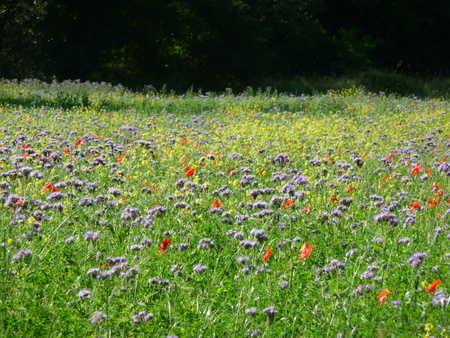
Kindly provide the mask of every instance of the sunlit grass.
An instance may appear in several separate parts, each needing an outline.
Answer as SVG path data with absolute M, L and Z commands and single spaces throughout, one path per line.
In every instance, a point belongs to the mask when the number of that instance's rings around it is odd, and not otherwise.
M 0 322 L 3 336 L 102 336 L 195 337 L 444 336 L 450 325 L 448 280 L 450 259 L 449 190 L 450 103 L 439 99 L 421 100 L 369 93 L 356 88 L 315 96 L 291 96 L 270 92 L 179 95 L 149 90 L 138 94 L 121 87 L 68 82 L 64 84 L 18 83 L 4 81 L 1 85 L 0 182 L 2 203 L 0 248 L 1 262 Z M 316 247 L 307 252 L 300 250 L 306 244 Z M 438 279 L 442 282 L 430 290 L 430 283 Z

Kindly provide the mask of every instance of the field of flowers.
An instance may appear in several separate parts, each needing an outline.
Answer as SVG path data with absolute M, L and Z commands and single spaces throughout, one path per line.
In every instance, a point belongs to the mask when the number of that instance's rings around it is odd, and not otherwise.
M 6 337 L 122 337 L 447 337 L 450 329 L 450 103 L 442 99 L 403 98 L 353 89 L 314 96 L 289 96 L 270 91 L 214 94 L 188 93 L 180 96 L 148 88 L 140 94 L 106 84 L 22 82 L 4 81 L 0 83 L 0 335 Z

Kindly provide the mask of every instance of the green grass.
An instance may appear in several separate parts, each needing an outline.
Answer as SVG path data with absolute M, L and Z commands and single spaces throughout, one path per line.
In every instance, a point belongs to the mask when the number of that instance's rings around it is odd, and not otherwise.
M 0 186 L 2 203 L 0 217 L 0 335 L 7 337 L 127 336 L 154 337 L 326 337 L 389 337 L 446 336 L 449 329 L 450 203 L 449 188 L 450 104 L 442 98 L 420 99 L 383 94 L 373 94 L 358 88 L 330 91 L 325 94 L 294 96 L 272 90 L 202 95 L 191 91 L 183 95 L 148 88 L 140 93 L 105 84 L 18 82 L 3 81 L 0 85 Z M 315 246 L 308 257 L 300 261 L 300 249 L 305 242 Z M 419 251 L 427 255 L 413 267 L 411 256 Z M 383 289 L 391 290 L 383 306 L 377 297 Z M 432 281 L 441 280 L 434 292 L 425 292 Z M 165 237 L 171 240 L 165 251 L 158 248 Z M 269 247 L 273 253 L 266 262 L 261 257 Z M 140 322 L 134 316 L 144 310 Z M 439 294 L 444 303 L 437 304 Z

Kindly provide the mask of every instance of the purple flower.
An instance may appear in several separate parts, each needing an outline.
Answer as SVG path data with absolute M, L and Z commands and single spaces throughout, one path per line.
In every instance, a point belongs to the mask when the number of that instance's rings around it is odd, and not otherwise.
M 252 230 L 251 228 L 250 234 L 256 237 L 259 242 L 263 242 L 268 239 L 268 235 L 266 234 L 264 230 L 260 229 L 253 228 Z
M 276 307 L 270 306 L 271 307 L 267 307 L 261 311 L 264 313 L 266 313 L 267 317 L 267 321 L 269 325 L 272 324 L 273 321 L 275 316 L 278 312 L 275 308 Z
M 394 299 L 396 300 L 392 300 L 391 303 L 393 306 L 398 307 L 400 304 L 401 306 L 401 300 L 399 299 Z
M 343 269 L 345 268 L 345 264 L 336 259 L 331 259 L 330 262 L 330 264 L 336 267 L 336 268 Z
M 93 313 L 90 320 L 91 323 L 96 324 L 103 322 L 107 317 L 108 316 L 99 311 L 97 311 Z
M 98 239 L 99 235 L 99 232 L 93 232 L 89 230 L 84 235 L 84 237 L 86 241 L 90 241 L 94 242 Z
M 21 249 L 12 256 L 13 260 L 20 260 L 29 257 L 31 254 L 32 253 L 30 249 Z
M 254 315 L 256 314 L 257 310 L 256 308 L 252 307 L 248 308 L 245 310 L 245 314 L 246 313 L 253 316 Z
M 208 267 L 203 265 L 197 264 L 199 265 L 195 265 L 193 269 L 193 271 L 199 273 L 204 272 L 207 268 Z
M 62 199 L 65 195 L 62 193 L 58 191 L 54 191 L 56 192 L 53 192 L 47 196 L 47 200 L 58 200 Z
M 371 279 L 373 276 L 373 272 L 371 271 L 365 270 L 367 271 L 364 271 L 361 275 L 361 279 Z
M 107 260 L 110 264 L 112 264 L 126 263 L 126 257 L 124 256 L 119 256 L 117 257 L 107 257 L 106 261 Z
M 207 248 L 211 248 L 215 246 L 215 243 L 209 238 L 202 238 L 198 241 L 197 246 L 197 248 L 202 249 Z
M 432 304 L 436 306 L 444 306 L 449 304 L 450 302 L 450 296 L 449 296 L 442 290 L 437 290 L 434 295 L 433 299 L 432 300 Z
M 153 318 L 154 314 L 152 313 L 148 313 L 145 311 L 138 311 L 134 317 L 133 315 L 133 322 L 138 324 L 147 322 L 149 319 Z
M 186 243 L 180 243 L 179 245 L 178 243 L 178 247 L 177 245 L 179 251 L 182 251 L 188 248 L 188 244 Z
M 242 264 L 250 260 L 250 257 L 246 256 L 241 256 L 237 258 L 237 261 Z
M 398 225 L 399 221 L 395 215 L 391 213 L 387 210 L 383 210 L 381 213 L 374 216 L 374 220 L 381 223 L 381 222 L 385 222 L 390 223 L 390 224 L 395 226 Z
M 279 283 L 278 286 L 280 289 L 284 289 L 287 288 L 288 284 L 289 286 L 289 282 L 287 281 L 283 281 Z
M 70 236 L 66 238 L 65 241 L 66 244 L 72 244 L 74 242 L 75 238 L 74 236 Z
M 100 268 L 90 268 L 89 270 L 88 268 L 87 275 L 90 275 L 97 278 L 101 276 L 102 274 Z
M 423 261 L 427 256 L 427 254 L 423 252 L 417 252 L 415 253 L 409 257 L 408 261 L 413 267 L 417 268 L 421 265 Z
M 81 289 L 78 293 L 78 296 L 81 298 L 91 298 L 93 295 L 91 291 L 85 289 Z
M 286 164 L 287 163 L 292 161 L 287 154 L 281 153 L 277 155 L 276 155 L 272 162 L 275 164 L 280 164 L 283 168 Z
M 90 206 L 96 203 L 96 200 L 90 197 L 86 196 L 85 197 L 81 197 L 78 201 L 78 204 L 81 206 Z
M 164 279 L 160 279 L 155 277 L 153 277 L 148 280 L 148 281 L 150 284 L 165 285 L 169 284 L 169 281 Z
M 250 249 L 248 248 L 255 247 L 258 243 L 256 241 L 246 240 L 242 240 L 240 243 L 240 245 L 244 246 L 245 249 Z
M 399 245 L 400 244 L 409 243 L 410 239 L 411 238 L 405 237 L 398 240 Z
M 373 288 L 369 285 L 367 285 L 359 284 L 351 293 L 351 295 L 358 295 L 360 296 L 371 291 L 372 289 Z

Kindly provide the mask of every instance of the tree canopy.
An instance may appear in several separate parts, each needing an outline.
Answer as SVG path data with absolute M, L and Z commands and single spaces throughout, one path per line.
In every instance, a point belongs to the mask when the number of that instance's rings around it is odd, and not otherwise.
M 445 42 L 450 40 L 450 1 L 437 0 L 432 3 L 422 0 L 398 0 L 394 1 L 368 0 L 153 0 L 4 0 L 0 5 L 0 77 L 8 78 L 73 79 L 116 82 L 132 85 L 152 84 L 188 87 L 220 88 L 251 84 L 265 78 L 287 78 L 305 74 L 314 75 L 336 74 L 367 69 L 382 69 L 411 74 L 424 73 L 448 73 L 450 54 Z

